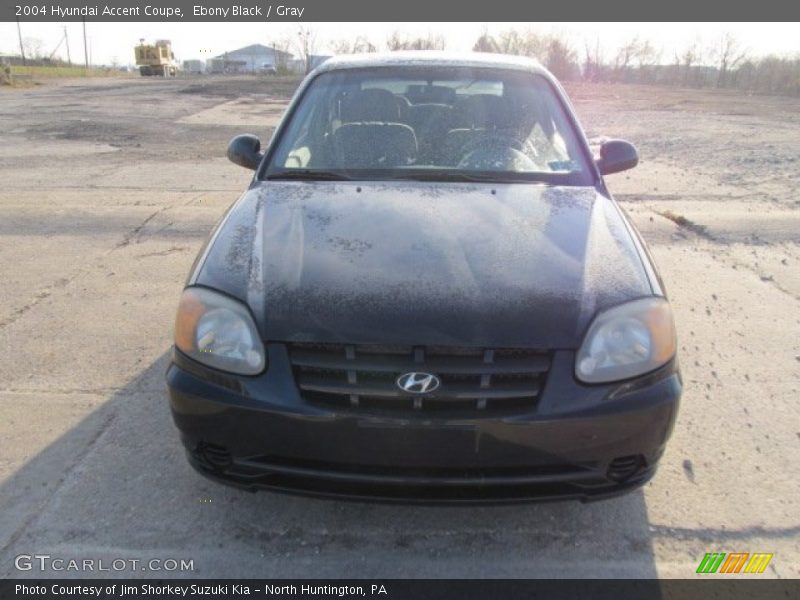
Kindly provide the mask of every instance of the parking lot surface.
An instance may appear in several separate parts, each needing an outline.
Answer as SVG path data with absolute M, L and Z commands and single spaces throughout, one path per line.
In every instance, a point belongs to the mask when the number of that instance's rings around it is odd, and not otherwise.
M 637 144 L 642 160 L 636 170 L 608 177 L 609 186 L 650 244 L 675 308 L 685 389 L 677 425 L 657 477 L 641 491 L 610 501 L 486 507 L 426 507 L 350 503 L 235 490 L 205 481 L 187 465 L 168 410 L 164 379 L 177 300 L 191 263 L 211 228 L 246 186 L 251 174 L 225 159 L 226 142 L 236 133 L 255 132 L 266 142 L 296 82 L 271 79 L 220 77 L 160 81 L 145 79 L 67 80 L 26 89 L 0 90 L 0 572 L 1 576 L 275 577 L 691 577 L 706 551 L 775 553 L 764 577 L 800 577 L 800 421 L 796 413 L 800 383 L 800 100 L 649 87 L 579 84 L 567 87 L 589 136 L 623 137 Z M 14 558 L 22 554 L 82 559 L 192 559 L 192 572 L 141 569 L 110 572 L 17 571 Z

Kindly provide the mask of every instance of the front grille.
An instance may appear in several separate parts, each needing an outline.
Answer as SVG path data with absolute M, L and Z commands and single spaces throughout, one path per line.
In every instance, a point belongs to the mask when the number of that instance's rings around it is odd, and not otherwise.
M 550 366 L 550 357 L 548 352 L 524 349 L 494 349 L 430 346 L 362 345 L 295 343 L 288 346 L 290 358 L 296 382 L 304 399 L 310 403 L 343 409 L 370 412 L 399 412 L 412 414 L 525 412 L 535 406 Z M 422 372 L 436 375 L 441 383 L 438 389 L 425 394 L 409 393 L 399 388 L 396 382 L 401 375 L 410 372 Z

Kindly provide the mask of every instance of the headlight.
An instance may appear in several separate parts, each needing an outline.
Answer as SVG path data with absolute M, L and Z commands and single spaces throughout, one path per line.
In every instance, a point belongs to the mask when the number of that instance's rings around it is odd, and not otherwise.
M 665 299 L 652 297 L 633 301 L 600 313 L 591 324 L 577 355 L 575 371 L 578 379 L 587 383 L 609 382 L 631 378 L 652 371 L 665 364 L 675 355 L 677 343 L 671 308 Z
M 175 344 L 178 349 L 199 362 L 221 370 L 247 375 L 259 374 L 264 369 L 266 362 L 264 348 L 248 308 L 241 303 L 219 293 L 203 288 L 187 288 L 182 295 L 176 319 L 175 334 Z

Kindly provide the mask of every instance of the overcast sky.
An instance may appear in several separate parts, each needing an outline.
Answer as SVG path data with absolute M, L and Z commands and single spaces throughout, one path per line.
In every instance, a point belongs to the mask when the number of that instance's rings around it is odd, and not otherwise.
M 635 36 L 649 40 L 662 51 L 662 62 L 671 62 L 674 53 L 696 42 L 703 48 L 709 47 L 726 32 L 732 33 L 752 56 L 800 54 L 800 37 L 797 23 L 470 23 L 304 23 L 316 32 L 318 54 L 329 54 L 331 40 L 350 39 L 362 34 L 382 50 L 387 38 L 395 31 L 407 36 L 426 36 L 430 33 L 444 35 L 448 50 L 468 51 L 484 30 L 495 34 L 511 27 L 519 29 L 529 28 L 541 33 L 558 32 L 564 34 L 581 54 L 586 42 L 593 47 L 598 39 L 606 58 L 611 58 L 621 45 Z M 87 30 L 93 64 L 133 63 L 133 48 L 141 37 L 150 40 L 166 38 L 172 40 L 174 53 L 179 60 L 210 57 L 254 43 L 268 44 L 273 40 L 295 35 L 300 25 L 271 23 L 87 23 Z M 22 22 L 22 36 L 41 40 L 44 54 L 49 55 L 57 46 L 67 28 L 72 60 L 79 63 L 84 62 L 81 23 L 28 23 Z M 19 53 L 16 23 L 0 23 L 0 53 Z M 54 56 L 67 57 L 63 44 Z

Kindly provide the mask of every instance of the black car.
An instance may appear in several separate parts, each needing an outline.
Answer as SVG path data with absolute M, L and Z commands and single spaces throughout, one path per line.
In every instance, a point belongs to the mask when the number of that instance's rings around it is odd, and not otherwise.
M 560 84 L 536 62 L 503 56 L 414 53 L 330 59 L 304 79 L 265 152 L 254 135 L 234 137 L 227 153 L 233 162 L 256 171 L 250 187 L 228 211 L 196 260 L 179 305 L 173 360 L 167 375 L 173 415 L 192 465 L 206 476 L 251 489 L 266 488 L 314 494 L 408 501 L 513 501 L 548 498 L 596 499 L 636 488 L 652 477 L 675 421 L 681 389 L 672 314 L 662 284 L 642 240 L 606 188 L 602 176 L 633 167 L 638 162 L 635 147 L 618 139 L 603 143 L 595 160 Z

